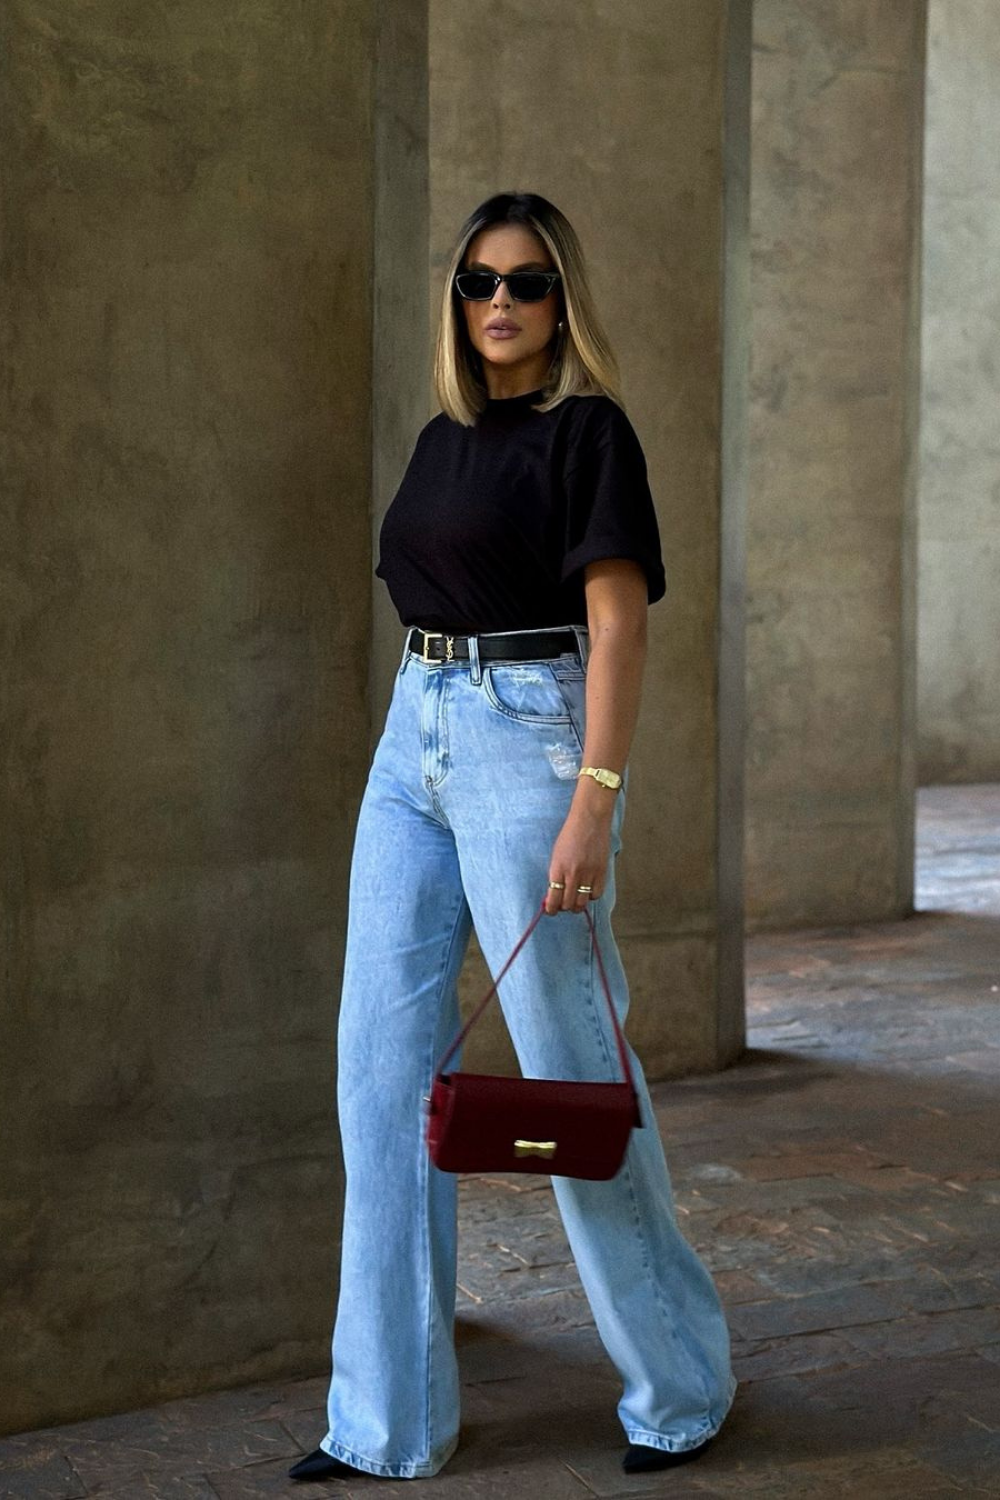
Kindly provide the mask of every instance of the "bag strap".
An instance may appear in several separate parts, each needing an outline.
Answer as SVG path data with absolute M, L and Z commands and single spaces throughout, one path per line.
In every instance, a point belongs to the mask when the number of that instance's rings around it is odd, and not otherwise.
M 440 1059 L 435 1070 L 435 1076 L 442 1073 L 484 1011 L 490 1001 L 497 992 L 500 983 L 526 944 L 545 911 L 545 897 L 542 903 L 491 986 Z M 635 1091 L 633 1074 L 629 1061 L 625 1039 L 615 1010 L 603 961 L 598 944 L 595 925 L 588 906 L 584 911 L 591 933 L 592 947 L 614 1030 L 618 1053 L 625 1080 Z

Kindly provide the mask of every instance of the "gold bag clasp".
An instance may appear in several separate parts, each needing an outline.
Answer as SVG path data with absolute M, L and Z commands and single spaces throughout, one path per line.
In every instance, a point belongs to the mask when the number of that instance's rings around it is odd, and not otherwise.
M 543 1141 L 539 1142 L 519 1139 L 514 1140 L 514 1153 L 516 1157 L 535 1155 L 547 1159 L 551 1158 L 556 1151 L 557 1141 Z

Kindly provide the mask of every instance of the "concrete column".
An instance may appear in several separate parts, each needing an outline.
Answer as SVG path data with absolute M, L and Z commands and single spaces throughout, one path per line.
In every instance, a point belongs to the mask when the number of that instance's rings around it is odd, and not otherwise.
M 1000 261 L 1000 88 L 1000 7 L 992 0 L 930 0 L 928 40 L 920 477 L 918 687 L 919 775 L 922 782 L 1000 781 L 1000 438 L 996 421 L 1000 398 L 1000 302 L 996 290 L 996 268 Z
M 534 8 L 509 0 L 431 0 L 430 122 L 432 310 L 440 295 L 442 265 L 461 221 L 478 201 L 499 190 L 532 190 L 546 195 L 566 213 L 581 234 L 600 305 L 622 362 L 627 408 L 646 451 L 663 534 L 669 597 L 651 611 L 652 645 L 642 721 L 634 749 L 616 925 L 632 986 L 631 1033 L 652 1076 L 719 1067 L 742 1046 L 742 511 L 746 296 L 750 0 L 555 0 Z M 475 1043 L 493 1058 L 500 1043 Z
M 375 200 L 372 454 L 372 548 L 377 558 L 380 525 L 406 468 L 417 434 L 432 414 L 427 388 L 431 361 L 427 265 L 428 251 L 428 0 L 379 0 L 377 89 L 374 120 L 376 161 Z M 381 732 L 402 650 L 403 630 L 383 582 L 375 579 L 372 600 L 372 751 Z
M 751 455 L 748 543 L 748 643 L 747 908 L 751 925 L 884 919 L 911 909 L 913 885 L 915 608 L 915 494 L 919 361 L 919 243 L 925 6 L 868 0 L 802 5 L 792 0 L 758 0 L 754 11 Z
M 368 678 L 373 14 L 362 0 L 289 8 L 248 0 L 123 9 L 13 0 L 0 13 L 2 294 L 0 385 L 8 496 L 0 526 L 0 607 L 3 1043 L 0 1047 L 0 1310 L 3 1429 L 16 1430 L 324 1364 L 335 1294 L 339 1156 L 333 1115 L 334 1031 L 352 817 L 367 768 Z

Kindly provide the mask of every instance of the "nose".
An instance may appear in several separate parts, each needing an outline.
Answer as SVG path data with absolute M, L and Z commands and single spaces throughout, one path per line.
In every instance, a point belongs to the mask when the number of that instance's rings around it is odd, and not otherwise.
M 512 300 L 505 280 L 501 280 L 496 289 L 492 301 L 492 306 L 509 308 L 512 304 Z

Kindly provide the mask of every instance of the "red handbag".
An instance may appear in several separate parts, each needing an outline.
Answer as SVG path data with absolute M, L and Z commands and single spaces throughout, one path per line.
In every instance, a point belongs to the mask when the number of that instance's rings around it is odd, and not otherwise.
M 439 1169 L 451 1172 L 540 1173 L 596 1180 L 613 1178 L 621 1166 L 633 1127 L 643 1126 L 625 1042 L 612 1000 L 590 910 L 585 909 L 600 978 L 613 1024 L 624 1082 L 612 1083 L 520 1078 L 444 1071 L 480 1016 L 546 910 L 544 901 L 494 982 L 438 1063 L 428 1103 L 426 1139 L 431 1159 Z

